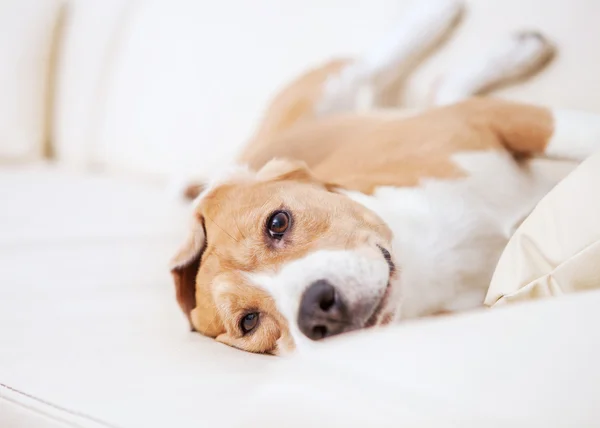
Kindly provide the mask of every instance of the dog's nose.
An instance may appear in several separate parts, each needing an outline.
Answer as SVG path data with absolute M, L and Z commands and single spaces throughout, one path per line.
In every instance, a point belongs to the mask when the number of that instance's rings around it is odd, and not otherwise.
M 328 282 L 324 280 L 320 280 L 311 284 L 304 293 L 301 300 L 298 318 L 298 325 L 303 334 L 313 340 L 319 340 L 324 338 L 342 333 L 349 324 L 349 317 L 347 308 L 333 286 Z

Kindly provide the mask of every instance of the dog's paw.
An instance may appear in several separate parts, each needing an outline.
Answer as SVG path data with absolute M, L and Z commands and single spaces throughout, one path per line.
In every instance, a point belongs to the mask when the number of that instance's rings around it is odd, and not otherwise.
M 439 79 L 432 96 L 433 104 L 440 105 L 454 103 L 474 95 L 478 95 L 508 84 L 525 79 L 540 71 L 551 61 L 555 54 L 555 47 L 548 39 L 539 32 L 530 31 L 516 33 L 496 47 L 492 47 L 487 53 L 476 56 L 464 62 L 461 67 L 451 71 Z
M 496 52 L 495 58 L 491 58 L 491 63 L 496 65 L 504 78 L 511 79 L 522 78 L 539 71 L 547 65 L 552 59 L 556 52 L 555 46 L 541 33 L 534 31 L 525 31 L 517 34 L 507 41 L 505 45 Z
M 464 1 L 458 0 L 426 0 L 418 3 L 408 16 L 412 18 L 415 22 L 420 24 L 420 27 L 425 27 L 427 23 L 429 27 L 446 28 L 450 27 L 461 17 L 465 10 L 465 6 Z

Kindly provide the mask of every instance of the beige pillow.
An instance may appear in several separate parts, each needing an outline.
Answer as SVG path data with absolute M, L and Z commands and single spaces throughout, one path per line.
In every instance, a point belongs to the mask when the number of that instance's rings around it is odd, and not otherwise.
M 0 5 L 0 27 L 1 31 L 0 46 L 0 162 L 32 159 L 42 155 L 47 137 L 49 111 L 48 111 L 50 91 L 51 63 L 60 8 L 59 0 L 1 0 Z
M 591 289 L 600 288 L 600 152 L 587 160 L 572 173 L 544 198 L 528 218 L 522 224 L 510 240 L 498 264 L 485 301 L 486 305 L 491 306 L 540 298 Z

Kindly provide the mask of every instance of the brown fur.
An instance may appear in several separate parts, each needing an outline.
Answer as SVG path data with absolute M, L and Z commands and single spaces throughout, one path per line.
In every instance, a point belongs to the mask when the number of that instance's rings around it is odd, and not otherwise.
M 547 109 L 489 99 L 472 99 L 452 106 L 434 109 L 410 118 L 396 119 L 386 115 L 366 115 L 352 114 L 326 118 L 295 126 L 262 146 L 262 150 L 243 159 L 253 169 L 258 169 L 274 156 L 304 160 L 319 179 L 346 189 L 370 193 L 378 186 L 414 186 L 423 178 L 458 178 L 464 174 L 451 159 L 452 155 L 462 151 L 495 150 L 507 149 L 518 154 L 542 153 L 553 131 L 552 118 Z
M 322 93 L 324 84 L 328 78 L 337 73 L 346 65 L 350 63 L 349 59 L 335 59 L 301 75 L 281 90 L 276 96 L 265 111 L 262 122 L 251 140 L 240 155 L 241 160 L 254 157 L 258 153 L 265 151 L 274 137 L 298 124 L 311 121 L 314 117 L 314 108 Z
M 415 117 L 393 116 L 389 114 L 361 114 L 351 113 L 315 119 L 314 109 L 326 81 L 351 61 L 338 58 L 300 76 L 277 95 L 266 111 L 259 129 L 238 157 L 238 163 L 247 165 L 254 170 L 258 170 L 274 157 L 303 160 L 320 180 L 346 189 L 370 193 L 378 186 L 414 186 L 423 178 L 460 178 L 464 173 L 450 160 L 453 154 L 460 151 L 473 150 L 507 149 L 517 156 L 543 152 L 553 130 L 553 122 L 549 111 L 544 108 L 491 99 L 474 98 L 452 106 L 432 109 Z M 192 199 L 200 193 L 202 186 L 193 184 L 186 189 L 186 197 Z

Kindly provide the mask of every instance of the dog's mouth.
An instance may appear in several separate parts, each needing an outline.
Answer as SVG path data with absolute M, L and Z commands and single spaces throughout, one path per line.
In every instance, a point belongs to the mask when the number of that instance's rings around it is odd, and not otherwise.
M 387 305 L 389 298 L 391 286 L 390 288 L 390 281 L 388 281 L 385 291 L 373 313 L 369 318 L 365 324 L 363 328 L 369 328 L 374 326 L 378 324 L 378 319 L 379 321 L 380 316 Z
M 391 280 L 393 276 L 396 272 L 396 267 L 392 259 L 390 252 L 382 246 L 378 245 L 378 247 L 387 263 L 389 267 L 389 272 L 388 281 L 384 292 L 378 304 L 372 314 L 366 322 L 364 327 L 367 328 L 375 326 L 378 322 L 381 317 L 382 313 L 387 306 L 391 292 Z
M 380 245 L 377 245 L 377 246 L 381 252 L 389 267 L 389 277 L 392 277 L 396 271 L 396 267 L 392 259 L 390 252 L 386 249 Z

